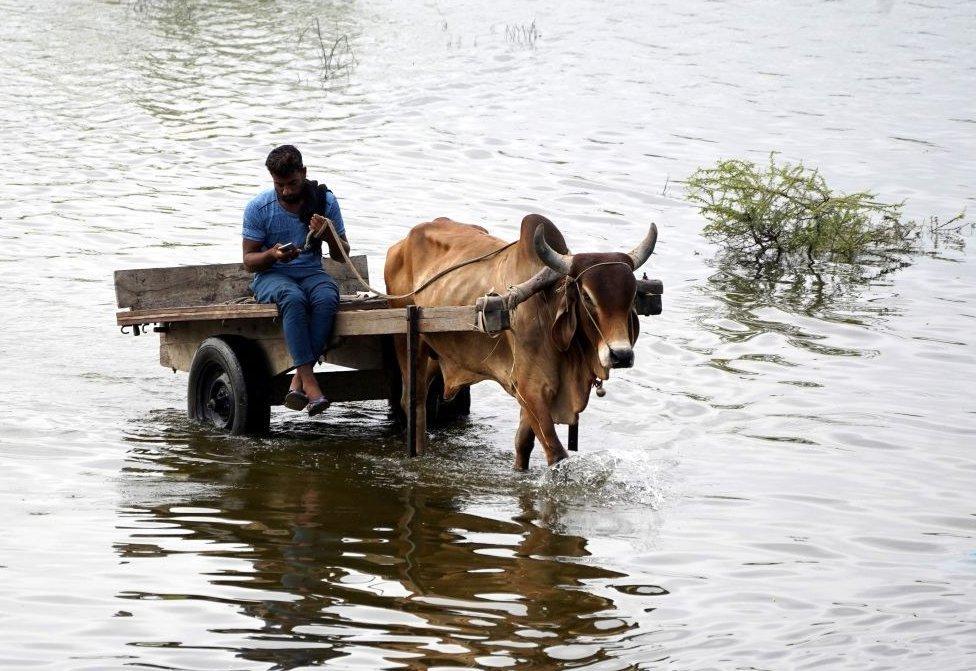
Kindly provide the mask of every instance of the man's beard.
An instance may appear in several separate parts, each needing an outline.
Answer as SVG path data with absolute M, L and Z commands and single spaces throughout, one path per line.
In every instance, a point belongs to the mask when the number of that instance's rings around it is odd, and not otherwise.
M 280 198 L 283 202 L 291 205 L 296 204 L 301 201 L 302 193 L 300 192 L 297 193 L 288 195 L 289 196 L 280 196 Z

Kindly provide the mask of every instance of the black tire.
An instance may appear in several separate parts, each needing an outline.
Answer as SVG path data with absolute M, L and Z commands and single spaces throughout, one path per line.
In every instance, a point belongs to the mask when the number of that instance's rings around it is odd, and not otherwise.
M 448 401 L 443 399 L 444 386 L 443 379 L 439 374 L 432 380 L 427 399 L 427 408 L 428 424 L 433 425 L 444 425 L 470 414 L 470 387 L 464 387 L 460 389 L 453 399 Z
M 458 418 L 470 415 L 471 405 L 471 386 L 464 386 L 452 400 L 446 403 L 447 407 L 453 418 Z
M 232 337 L 212 337 L 205 340 L 198 349 L 191 364 L 188 386 L 188 414 L 190 418 L 233 435 L 251 435 L 268 433 L 270 424 L 270 405 L 267 396 L 270 381 L 264 356 L 254 345 L 243 339 Z
M 443 399 L 444 384 L 442 376 L 438 373 L 432 379 L 428 391 L 426 404 L 427 418 L 428 425 L 434 426 L 447 424 L 470 414 L 471 398 L 469 386 L 463 387 L 450 402 Z M 389 406 L 388 417 L 396 426 L 401 428 L 406 427 L 406 416 L 401 404 L 402 383 L 398 368 L 394 368 L 394 373 L 390 378 L 390 388 L 388 400 Z

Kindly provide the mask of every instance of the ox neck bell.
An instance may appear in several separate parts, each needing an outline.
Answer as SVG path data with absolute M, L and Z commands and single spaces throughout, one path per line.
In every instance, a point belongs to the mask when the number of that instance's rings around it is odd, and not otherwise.
M 594 379 L 593 385 L 596 389 L 597 396 L 601 398 L 605 396 L 607 392 L 603 387 L 603 381 L 599 379 Z

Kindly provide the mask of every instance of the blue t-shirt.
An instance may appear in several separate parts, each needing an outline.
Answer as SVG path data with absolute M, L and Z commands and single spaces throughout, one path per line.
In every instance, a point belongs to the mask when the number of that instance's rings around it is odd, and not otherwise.
M 243 222 L 243 237 L 249 240 L 261 242 L 263 251 L 279 243 L 293 242 L 299 248 L 304 246 L 308 231 L 308 227 L 300 221 L 299 217 L 280 207 L 275 190 L 271 188 L 251 200 L 245 208 Z M 321 256 L 314 250 L 307 250 L 290 262 L 276 262 L 270 270 L 289 270 L 306 271 L 312 269 L 322 269 Z M 345 235 L 344 225 L 338 202 L 330 190 L 326 195 L 326 205 L 325 216 L 331 219 L 338 234 Z

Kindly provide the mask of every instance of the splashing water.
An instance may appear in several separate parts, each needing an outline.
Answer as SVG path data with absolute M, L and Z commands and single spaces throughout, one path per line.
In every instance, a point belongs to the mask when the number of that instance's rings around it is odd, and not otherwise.
M 540 494 L 566 501 L 584 499 L 589 503 L 609 504 L 628 503 L 643 505 L 658 509 L 666 497 L 666 490 L 663 475 L 668 465 L 651 459 L 645 455 L 614 455 L 604 450 L 575 455 L 545 470 L 535 482 Z

